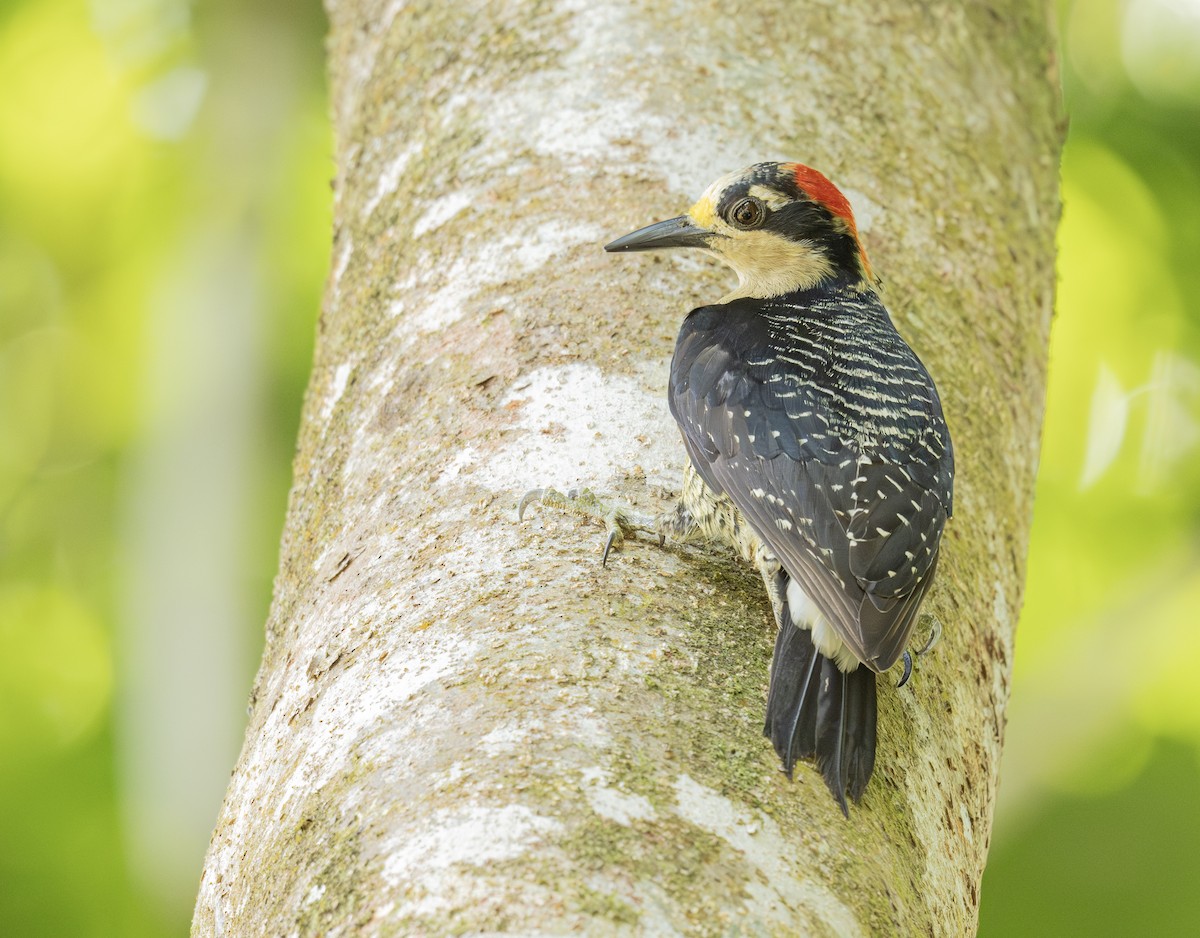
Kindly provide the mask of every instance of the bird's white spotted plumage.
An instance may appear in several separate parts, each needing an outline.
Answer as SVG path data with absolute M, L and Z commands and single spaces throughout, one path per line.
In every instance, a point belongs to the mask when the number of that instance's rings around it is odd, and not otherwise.
M 843 810 L 846 796 L 860 797 L 874 765 L 875 671 L 887 670 L 903 653 L 936 566 L 941 535 L 952 510 L 953 452 L 937 392 L 923 364 L 896 331 L 880 298 L 846 198 L 822 175 L 800 164 L 763 163 L 715 181 L 685 216 L 644 228 L 607 246 L 611 251 L 686 246 L 705 249 L 735 268 L 740 286 L 718 303 L 691 311 L 682 328 L 672 363 L 669 400 L 692 465 L 683 494 L 683 514 L 709 536 L 729 541 L 761 566 L 779 621 L 766 728 L 789 771 L 796 758 L 814 758 Z

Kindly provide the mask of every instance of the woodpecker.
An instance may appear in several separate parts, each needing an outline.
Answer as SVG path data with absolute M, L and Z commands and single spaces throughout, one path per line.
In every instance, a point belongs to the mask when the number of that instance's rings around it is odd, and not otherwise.
M 736 271 L 740 285 L 718 302 L 692 310 L 681 325 L 670 370 L 669 403 L 690 460 L 673 527 L 729 543 L 758 566 L 768 589 L 778 626 L 770 677 L 764 734 L 771 739 L 789 778 L 797 760 L 813 760 L 842 811 L 848 817 L 847 795 L 858 803 L 873 772 L 876 747 L 876 677 L 904 657 L 906 678 L 911 662 L 906 647 L 936 570 L 941 536 L 952 511 L 953 450 L 937 390 L 926 368 L 896 330 L 883 303 L 847 198 L 822 173 L 798 163 L 763 162 L 716 180 L 686 214 L 639 229 L 604 246 L 610 253 L 693 246 L 713 255 Z

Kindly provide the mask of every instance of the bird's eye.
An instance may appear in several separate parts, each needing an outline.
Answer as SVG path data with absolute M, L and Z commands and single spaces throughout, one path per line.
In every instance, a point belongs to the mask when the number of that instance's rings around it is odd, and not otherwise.
M 730 216 L 733 223 L 741 229 L 751 229 L 761 224 L 765 216 L 765 209 L 759 200 L 752 198 L 745 198 L 736 204 L 731 211 Z

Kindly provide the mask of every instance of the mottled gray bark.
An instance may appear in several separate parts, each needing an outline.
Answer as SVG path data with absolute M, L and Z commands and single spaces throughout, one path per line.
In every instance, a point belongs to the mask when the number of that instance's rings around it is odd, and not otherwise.
M 990 827 L 1033 487 L 1051 306 L 1060 114 L 1045 7 L 1037 0 L 983 4 L 878 2 L 404 2 L 329 0 L 337 176 L 334 260 L 306 406 L 276 592 L 247 735 L 207 857 L 194 925 L 195 935 L 466 933 L 960 935 L 974 931 Z M 636 226 L 682 212 L 715 176 L 761 159 L 798 159 L 827 171 L 850 195 L 896 322 L 937 378 L 959 453 L 956 510 L 929 605 L 946 634 L 905 689 L 881 688 L 879 763 L 862 804 L 845 821 L 815 773 L 804 767 L 788 782 L 761 730 L 773 625 L 757 574 L 722 554 L 629 543 L 602 570 L 599 527 L 544 508 L 518 526 L 515 499 L 533 485 L 585 486 L 648 511 L 665 506 L 685 456 L 665 406 L 665 369 L 678 323 L 689 308 L 723 295 L 733 277 L 699 257 L 606 257 L 599 245 Z

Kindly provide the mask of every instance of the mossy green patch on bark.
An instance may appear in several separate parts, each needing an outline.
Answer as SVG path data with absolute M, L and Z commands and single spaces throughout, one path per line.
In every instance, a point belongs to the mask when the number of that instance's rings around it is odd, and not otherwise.
M 600 881 L 613 882 L 609 897 L 619 894 L 625 898 L 607 901 L 607 920 L 625 924 L 630 914 L 639 915 L 633 897 L 661 889 L 675 907 L 686 911 L 692 934 L 712 933 L 710 927 L 722 932 L 737 915 L 731 901 L 742 895 L 740 858 L 722 839 L 677 817 L 670 815 L 650 820 L 638 819 L 627 825 L 597 815 L 583 821 L 554 845 L 570 862 L 565 866 L 541 865 L 542 874 L 554 888 L 576 893 L 580 900 L 591 901 Z M 571 871 L 570 876 L 561 876 L 563 868 Z
M 758 807 L 764 782 L 777 768 L 776 756 L 761 733 L 774 632 L 770 607 L 759 575 L 726 551 L 712 553 L 690 552 L 687 565 L 696 578 L 692 587 L 697 593 L 684 621 L 677 623 L 680 647 L 667 649 L 658 665 L 647 674 L 646 681 L 675 705 L 668 709 L 672 738 L 685 738 L 693 758 L 688 759 L 688 769 L 700 781 L 720 793 Z M 712 719 L 699 723 L 690 718 L 700 706 Z
M 290 918 L 301 936 L 323 934 L 335 927 L 369 918 L 371 902 L 379 887 L 378 863 L 364 855 L 365 824 L 362 815 L 344 816 L 341 811 L 340 789 L 355 789 L 363 779 L 355 771 L 339 778 L 322 790 L 308 795 L 294 814 L 299 818 L 289 829 L 277 831 L 269 838 L 263 860 L 243 872 L 252 882 L 249 892 L 255 898 L 246 923 L 229 922 L 230 933 L 254 931 L 253 923 L 262 920 L 264 909 L 275 907 L 269 919 L 280 922 Z
M 322 935 L 335 927 L 359 920 L 363 915 L 369 901 L 370 890 L 364 893 L 363 888 L 372 879 L 363 875 L 363 859 L 360 848 L 360 833 L 357 827 L 342 823 L 332 828 L 320 842 L 319 866 L 312 878 L 310 890 L 301 902 L 295 918 L 295 923 L 301 935 Z M 297 830 L 295 837 L 297 844 L 310 840 L 314 820 L 307 817 Z
M 632 926 L 639 923 L 640 913 L 630 904 L 614 894 L 589 887 L 585 884 L 578 888 L 578 909 L 585 915 L 620 925 Z

